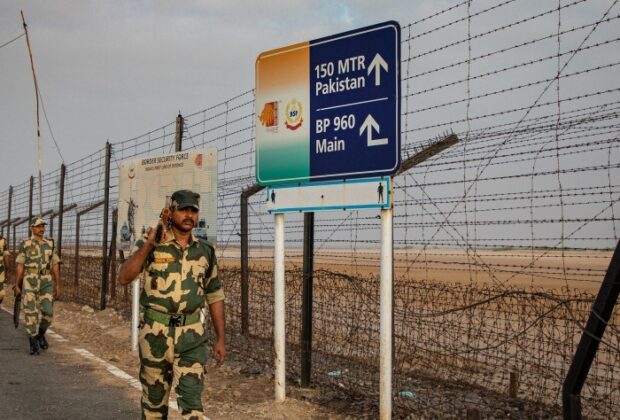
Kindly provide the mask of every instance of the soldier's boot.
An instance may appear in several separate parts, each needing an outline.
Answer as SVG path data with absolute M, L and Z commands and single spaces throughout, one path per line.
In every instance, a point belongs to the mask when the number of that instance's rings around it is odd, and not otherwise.
M 37 337 L 30 336 L 29 338 L 30 346 L 30 355 L 38 355 L 39 353 L 39 347 L 37 339 Z
M 40 329 L 39 330 L 38 334 L 36 337 L 38 344 L 39 347 L 44 350 L 48 349 L 49 346 L 44 334 L 46 333 Z

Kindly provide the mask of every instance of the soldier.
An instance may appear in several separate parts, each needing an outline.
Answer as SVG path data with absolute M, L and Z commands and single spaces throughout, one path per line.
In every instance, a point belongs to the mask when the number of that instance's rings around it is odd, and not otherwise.
M 172 382 L 174 383 L 178 406 L 184 419 L 204 419 L 201 399 L 206 359 L 206 331 L 200 319 L 200 309 L 207 303 L 216 334 L 216 339 L 212 356 L 217 361 L 216 368 L 222 365 L 225 356 L 224 317 L 224 293 L 217 272 L 217 262 L 214 248 L 208 241 L 196 237 L 191 230 L 197 225 L 200 199 L 199 194 L 186 190 L 178 190 L 171 197 L 171 217 L 169 230 L 164 227 L 161 241 L 156 244 L 157 228 L 150 229 L 149 233 L 135 243 L 131 255 L 120 268 L 119 281 L 122 286 L 131 283 L 141 272 L 145 272 L 144 287 L 139 300 L 144 310 L 144 318 L 139 335 L 140 371 L 140 380 L 142 384 L 142 411 L 144 419 L 166 419 L 168 412 L 168 400 Z M 158 227 L 163 225 L 160 219 Z
M 23 308 L 26 325 L 26 331 L 29 337 L 31 355 L 39 354 L 39 348 L 44 350 L 48 348 L 48 343 L 45 337 L 45 332 L 52 323 L 53 311 L 53 302 L 60 297 L 60 273 L 59 266 L 60 260 L 55 252 L 53 239 L 43 238 L 46 223 L 39 217 L 33 217 L 30 224 L 31 237 L 22 241 L 16 260 L 16 278 L 15 295 L 18 296 L 24 293 L 23 302 Z
M 4 289 L 5 286 L 6 274 L 5 274 L 8 269 L 9 263 L 9 256 L 10 254 L 8 250 L 8 245 L 6 239 L 0 235 L 0 257 L 1 255 L 0 262 L 0 305 L 3 300 L 6 293 Z

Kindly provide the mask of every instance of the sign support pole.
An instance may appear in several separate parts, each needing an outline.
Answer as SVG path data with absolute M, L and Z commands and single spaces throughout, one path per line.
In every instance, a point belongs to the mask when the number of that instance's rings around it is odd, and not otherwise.
M 380 282 L 380 419 L 384 420 L 391 419 L 392 405 L 392 340 L 393 282 L 393 236 L 392 225 L 393 213 L 392 209 L 381 209 L 381 241 Z
M 274 274 L 274 335 L 275 357 L 275 400 L 278 402 L 283 402 L 286 396 L 285 387 L 285 308 L 284 304 L 285 300 L 285 276 L 284 253 L 284 214 L 279 213 L 275 215 Z

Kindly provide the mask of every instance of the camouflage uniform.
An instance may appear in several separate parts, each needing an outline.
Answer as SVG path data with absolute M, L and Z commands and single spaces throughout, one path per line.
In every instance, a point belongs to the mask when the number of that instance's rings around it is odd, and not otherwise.
M 22 241 L 15 262 L 24 265 L 24 276 L 22 286 L 22 300 L 27 334 L 31 337 L 37 336 L 38 328 L 42 335 L 52 323 L 53 311 L 53 290 L 52 267 L 60 261 L 54 250 L 54 244 L 52 239 L 43 238 L 40 242 L 33 237 Z M 39 310 L 42 315 L 39 320 Z
M 208 242 L 191 234 L 191 241 L 184 251 L 172 235 L 159 243 L 148 256 L 143 266 L 144 288 L 140 297 L 141 306 L 145 309 L 144 322 L 139 335 L 140 359 L 141 363 L 140 378 L 143 390 L 142 403 L 143 419 L 167 419 L 168 401 L 171 386 L 174 386 L 178 405 L 184 419 L 203 419 L 203 410 L 201 400 L 204 376 L 204 365 L 206 361 L 206 331 L 199 319 L 200 310 L 206 301 L 209 305 L 224 299 L 224 293 L 217 272 L 217 263 L 214 247 Z M 131 253 L 135 252 L 145 244 L 145 238 L 137 241 Z M 168 319 L 171 315 L 183 315 L 172 322 Z
M 6 295 L 5 289 L 6 271 L 9 268 L 4 266 L 4 256 L 9 256 L 8 245 L 6 239 L 0 235 L 0 303 Z

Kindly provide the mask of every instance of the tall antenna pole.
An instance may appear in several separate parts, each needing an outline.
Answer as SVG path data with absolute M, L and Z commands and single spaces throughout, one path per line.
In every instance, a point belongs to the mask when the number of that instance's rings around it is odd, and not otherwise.
M 31 65 L 35 90 L 36 102 L 36 112 L 37 134 L 37 147 L 39 192 L 39 216 L 41 216 L 43 212 L 42 205 L 42 161 L 41 142 L 40 129 L 39 92 L 38 83 L 36 77 L 30 42 L 26 23 L 23 11 L 20 11 L 23 23 L 23 27 L 25 32 Z

